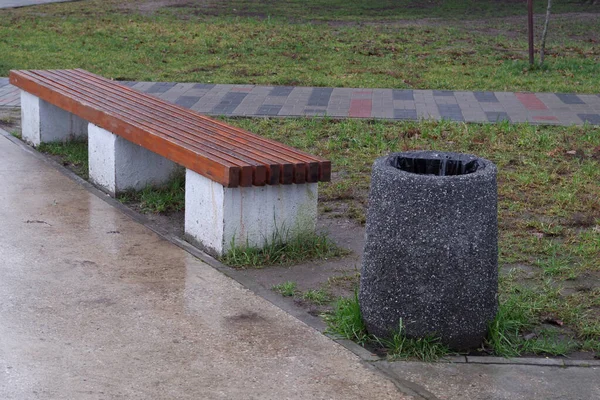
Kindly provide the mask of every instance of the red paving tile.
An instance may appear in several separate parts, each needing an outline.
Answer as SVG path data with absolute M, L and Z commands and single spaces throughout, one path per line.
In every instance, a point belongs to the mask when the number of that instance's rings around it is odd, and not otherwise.
M 367 118 L 371 116 L 372 104 L 372 100 L 368 99 L 352 99 L 350 104 L 349 115 L 351 117 Z
M 515 95 L 520 102 L 524 105 L 526 109 L 531 110 L 546 110 L 548 109 L 544 103 L 536 97 L 536 95 L 532 93 L 515 93 Z

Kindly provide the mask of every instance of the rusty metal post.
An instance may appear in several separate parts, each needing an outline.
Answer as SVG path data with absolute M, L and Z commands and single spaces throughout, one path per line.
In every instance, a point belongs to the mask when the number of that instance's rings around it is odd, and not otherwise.
M 534 64 L 534 30 L 533 7 L 533 0 L 528 0 L 528 28 L 529 50 L 529 62 L 532 67 Z

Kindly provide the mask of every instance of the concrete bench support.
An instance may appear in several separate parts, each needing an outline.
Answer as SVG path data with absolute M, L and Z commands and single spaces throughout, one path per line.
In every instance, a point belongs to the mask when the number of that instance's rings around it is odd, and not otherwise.
M 302 232 L 314 232 L 316 223 L 317 211 L 318 183 L 228 188 L 188 169 L 186 173 L 185 204 L 185 235 L 188 240 L 214 255 L 221 255 L 230 250 L 233 243 L 237 246 L 243 245 L 262 247 L 279 234 L 285 239 L 287 235 L 296 235 Z
M 90 123 L 88 129 L 89 178 L 94 183 L 113 196 L 128 189 L 140 190 L 149 185 L 160 186 L 170 180 L 178 165 L 165 158 L 108 131 Z
M 33 95 L 22 90 L 21 97 L 22 135 L 23 140 L 37 147 L 40 143 L 57 142 L 63 142 L 69 140 L 86 137 L 88 122 L 75 115 L 53 105 Z

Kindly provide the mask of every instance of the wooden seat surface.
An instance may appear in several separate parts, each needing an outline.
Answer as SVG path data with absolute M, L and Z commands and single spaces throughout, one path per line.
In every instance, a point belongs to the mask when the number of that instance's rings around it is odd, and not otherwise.
M 156 153 L 227 187 L 253 186 L 329 181 L 331 173 L 331 162 L 202 115 L 196 112 L 168 102 L 80 69 L 67 70 L 12 70 L 9 79 L 11 84 L 54 105 L 78 116 L 87 121 Z

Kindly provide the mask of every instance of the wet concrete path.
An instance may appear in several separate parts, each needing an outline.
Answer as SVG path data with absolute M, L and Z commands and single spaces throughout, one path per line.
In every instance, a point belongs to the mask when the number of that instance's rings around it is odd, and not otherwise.
M 352 353 L 134 221 L 5 137 L 0 135 L 0 399 L 403 399 L 410 398 L 399 393 L 395 385 L 361 361 Z

